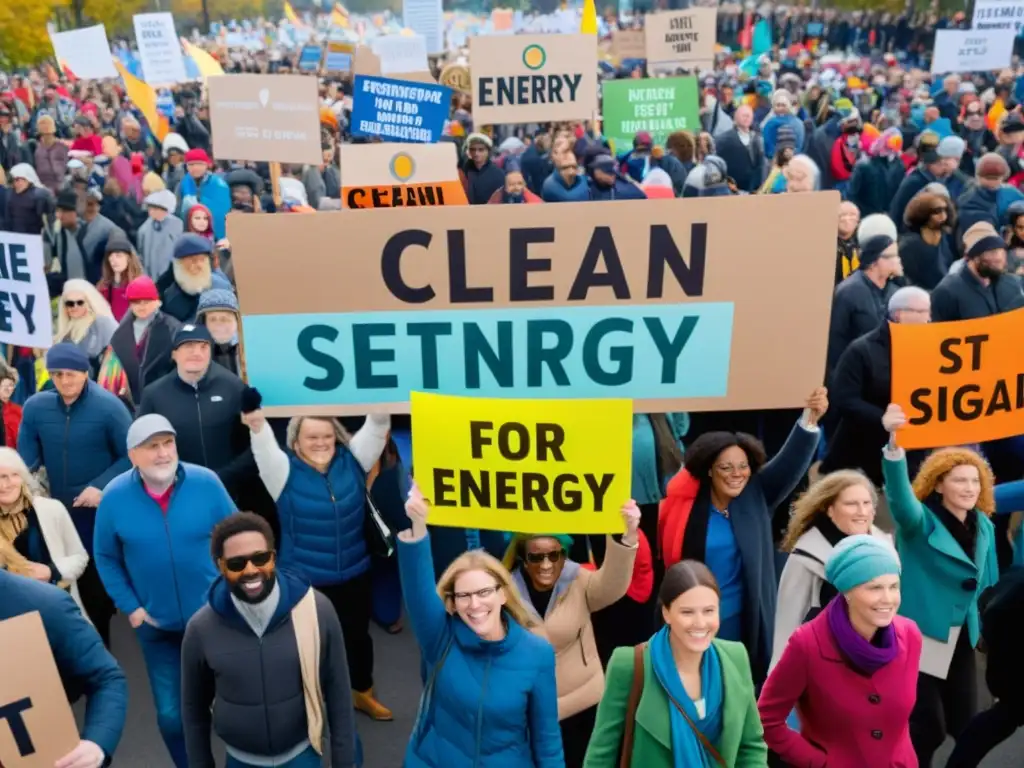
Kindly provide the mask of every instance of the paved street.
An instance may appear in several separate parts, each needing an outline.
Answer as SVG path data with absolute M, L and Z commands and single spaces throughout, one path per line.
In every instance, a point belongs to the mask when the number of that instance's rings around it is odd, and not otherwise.
M 394 711 L 395 721 L 391 723 L 375 723 L 357 714 L 358 727 L 365 747 L 365 768 L 400 768 L 418 704 L 420 688 L 419 675 L 419 656 L 410 629 L 392 637 L 377 629 L 374 634 L 378 696 Z M 128 675 L 130 688 L 130 705 L 125 733 L 116 756 L 115 766 L 126 768 L 173 768 L 166 754 L 155 724 L 155 716 L 141 655 L 125 619 L 117 616 L 114 632 L 114 652 Z M 1024 762 L 1024 728 L 992 754 L 981 768 L 1019 768 Z M 941 753 L 933 768 L 940 768 L 948 754 L 948 748 Z M 984 691 L 984 684 L 982 680 L 979 684 Z

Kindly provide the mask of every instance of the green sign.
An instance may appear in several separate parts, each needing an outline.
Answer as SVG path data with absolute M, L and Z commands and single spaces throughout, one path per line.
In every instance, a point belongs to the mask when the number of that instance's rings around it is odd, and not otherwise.
M 655 144 L 663 145 L 667 136 L 676 131 L 685 130 L 697 133 L 700 129 L 697 79 L 693 77 L 626 79 L 607 80 L 603 83 L 602 98 L 603 134 L 612 141 L 619 152 L 629 149 L 636 133 L 649 132 Z

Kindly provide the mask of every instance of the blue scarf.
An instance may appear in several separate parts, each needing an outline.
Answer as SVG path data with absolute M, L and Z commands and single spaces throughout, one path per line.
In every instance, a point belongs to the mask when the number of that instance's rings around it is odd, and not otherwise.
M 704 653 L 701 665 L 701 688 L 705 703 L 705 719 L 700 719 L 694 704 L 687 694 L 677 671 L 670 644 L 670 631 L 667 625 L 654 635 L 649 644 L 652 667 L 658 681 L 668 696 L 684 708 L 690 719 L 711 743 L 715 744 L 721 736 L 723 721 L 723 689 L 720 658 L 716 649 L 713 645 Z M 718 768 L 713 758 L 707 753 L 698 737 L 674 704 L 669 704 L 673 761 L 674 768 Z

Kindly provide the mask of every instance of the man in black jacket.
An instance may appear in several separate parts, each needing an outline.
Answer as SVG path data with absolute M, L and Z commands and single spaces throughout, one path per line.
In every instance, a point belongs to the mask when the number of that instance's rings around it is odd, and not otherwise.
M 733 179 L 738 190 L 748 192 L 756 192 L 763 182 L 765 161 L 764 146 L 761 136 L 752 130 L 753 112 L 749 106 L 744 105 L 737 108 L 734 120 L 734 127 L 716 137 L 717 154 L 725 160 L 729 177 Z
M 217 524 L 211 536 L 211 552 L 221 575 L 211 587 L 209 602 L 189 620 L 182 646 L 182 716 L 190 768 L 215 768 L 211 744 L 211 730 L 224 741 L 229 755 L 242 764 L 320 766 L 325 726 L 329 727 L 331 764 L 335 768 L 353 768 L 357 763 L 358 741 L 355 729 L 350 681 L 341 624 L 331 603 L 305 580 L 276 569 L 273 534 L 264 520 L 250 513 L 237 513 Z M 304 659 L 304 649 L 320 650 Z
M 970 227 L 964 234 L 964 262 L 962 267 L 951 271 L 936 286 L 932 295 L 933 315 L 936 322 L 981 318 L 1024 307 L 1024 296 L 1019 276 L 1005 272 L 1007 261 L 1005 242 L 990 223 L 982 221 Z
M 239 508 L 256 512 L 276 525 L 276 508 L 259 477 L 252 452 L 248 428 L 241 422 L 242 394 L 247 387 L 240 378 L 221 366 L 212 363 L 212 338 L 206 326 L 186 324 L 174 336 L 171 355 L 177 369 L 144 388 L 138 415 L 157 413 L 168 419 L 176 430 L 178 454 L 181 461 L 200 465 L 216 472 Z
M 889 438 L 880 421 L 891 399 L 891 340 L 889 322 L 912 324 L 928 323 L 930 319 L 930 300 L 928 292 L 916 286 L 907 286 L 894 292 L 888 303 L 888 316 L 873 330 L 853 341 L 840 357 L 833 373 L 829 394 L 831 409 L 837 412 L 839 421 L 819 470 L 824 474 L 840 469 L 862 469 L 877 487 L 882 485 L 880 452 Z

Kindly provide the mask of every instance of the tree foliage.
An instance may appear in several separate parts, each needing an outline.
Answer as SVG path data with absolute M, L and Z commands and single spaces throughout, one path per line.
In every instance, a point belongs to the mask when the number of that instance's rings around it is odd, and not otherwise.
M 52 9 L 48 4 L 39 0 L 0 0 L 0 64 L 9 68 L 34 66 L 53 52 L 47 31 L 46 26 L 51 17 Z

